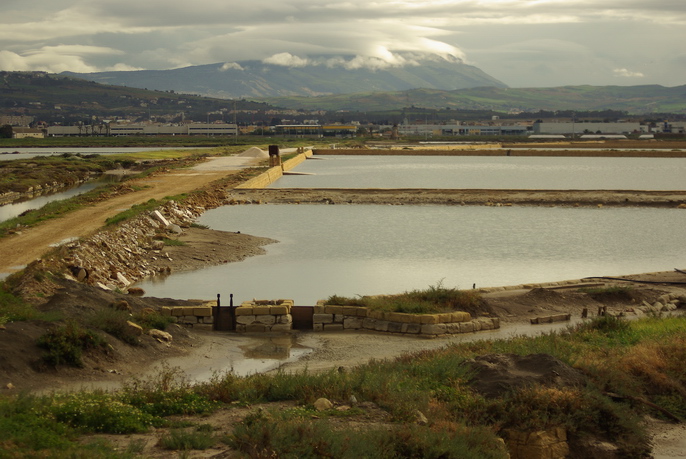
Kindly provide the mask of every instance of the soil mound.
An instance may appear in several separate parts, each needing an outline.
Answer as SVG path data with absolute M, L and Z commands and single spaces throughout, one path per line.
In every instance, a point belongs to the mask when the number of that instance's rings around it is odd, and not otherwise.
M 263 158 L 268 158 L 269 154 L 266 152 L 257 147 L 252 147 L 236 156 L 240 157 Z
M 583 385 L 586 379 L 582 374 L 551 355 L 545 354 L 533 354 L 525 356 L 510 354 L 488 354 L 465 362 L 474 375 L 469 384 L 476 391 L 486 397 L 492 398 L 501 396 L 508 392 L 525 387 L 537 385 L 561 387 L 571 387 Z

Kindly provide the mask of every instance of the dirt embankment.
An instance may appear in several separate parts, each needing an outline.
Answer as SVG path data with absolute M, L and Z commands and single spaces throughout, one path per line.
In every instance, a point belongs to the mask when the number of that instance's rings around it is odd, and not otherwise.
M 435 205 L 538 206 L 599 207 L 605 206 L 620 207 L 643 207 L 686 208 L 686 191 L 654 191 L 572 190 L 518 190 L 466 189 L 276 189 L 244 189 L 230 191 L 229 202 L 239 204 L 254 203 L 307 204 L 352 204 Z

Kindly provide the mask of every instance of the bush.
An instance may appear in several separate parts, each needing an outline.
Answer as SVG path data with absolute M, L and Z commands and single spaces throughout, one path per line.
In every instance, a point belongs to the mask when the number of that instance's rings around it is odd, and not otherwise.
M 416 314 L 425 314 L 458 311 L 475 311 L 481 309 L 483 301 L 479 293 L 475 291 L 462 291 L 455 288 L 445 288 L 440 281 L 436 286 L 431 286 L 425 290 L 415 290 L 396 295 L 370 296 L 351 298 L 334 295 L 326 299 L 326 304 L 346 306 L 362 306 L 375 310 Z
M 51 414 L 57 421 L 86 432 L 110 433 L 115 434 L 137 433 L 145 431 L 156 423 L 155 417 L 135 407 L 125 403 L 108 394 L 100 393 L 88 393 L 84 392 L 57 397 L 49 409 Z
M 177 319 L 175 317 L 162 315 L 156 311 L 148 312 L 134 314 L 133 318 L 137 324 L 146 329 L 152 329 L 165 330 L 170 324 L 175 323 Z
M 139 333 L 132 327 L 128 323 L 131 317 L 128 312 L 107 307 L 98 309 L 88 318 L 88 322 L 91 327 L 99 329 L 124 342 L 133 345 L 139 345 Z
M 181 450 L 185 451 L 190 450 L 204 450 L 212 447 L 217 441 L 211 433 L 206 431 L 201 430 L 191 431 L 174 429 L 176 430 L 171 430 L 169 434 L 163 436 L 159 441 L 159 445 L 168 450 Z
M 103 347 L 105 343 L 101 337 L 91 331 L 83 329 L 80 325 L 72 321 L 68 321 L 64 326 L 50 330 L 38 339 L 38 345 L 48 351 L 43 357 L 44 361 L 49 364 L 54 366 L 61 365 L 68 365 L 78 367 L 83 367 L 82 357 L 83 351 L 99 347 Z

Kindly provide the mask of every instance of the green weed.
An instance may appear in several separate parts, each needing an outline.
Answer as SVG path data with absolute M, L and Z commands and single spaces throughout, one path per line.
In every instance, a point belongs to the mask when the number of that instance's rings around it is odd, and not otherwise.
M 53 366 L 64 365 L 79 367 L 83 367 L 82 357 L 83 351 L 93 349 L 99 347 L 104 347 L 105 343 L 101 337 L 94 333 L 81 327 L 80 325 L 73 321 L 68 321 L 65 325 L 51 330 L 39 337 L 37 345 L 47 350 L 42 359 L 47 363 Z
M 211 432 L 195 430 L 195 431 L 173 429 L 167 434 L 160 438 L 159 445 L 168 450 L 180 450 L 184 451 L 191 450 L 205 450 L 212 447 L 218 441 Z

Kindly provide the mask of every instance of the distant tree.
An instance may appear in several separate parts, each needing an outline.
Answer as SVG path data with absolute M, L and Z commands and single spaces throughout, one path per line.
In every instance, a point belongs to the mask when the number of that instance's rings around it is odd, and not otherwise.
M 12 138 L 13 134 L 13 131 L 12 126 L 8 125 L 4 125 L 0 127 L 0 138 Z

